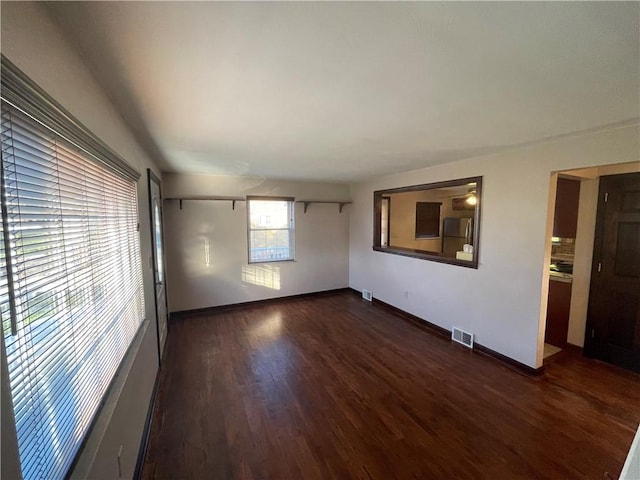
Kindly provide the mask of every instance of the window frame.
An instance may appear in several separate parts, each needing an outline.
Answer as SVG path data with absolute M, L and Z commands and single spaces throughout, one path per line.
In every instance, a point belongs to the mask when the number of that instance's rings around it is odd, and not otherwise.
M 247 258 L 248 264 L 260 264 L 265 263 L 288 262 L 295 261 L 295 198 L 282 196 L 246 196 L 247 226 Z M 251 253 L 252 248 L 251 235 L 253 231 L 263 231 L 265 230 L 273 230 L 288 231 L 289 241 L 289 258 L 266 260 L 252 260 Z M 259 229 L 251 228 L 251 201 L 269 201 L 280 202 L 284 201 L 288 203 L 287 205 L 289 218 L 287 228 L 277 228 L 269 229 L 261 228 Z
M 444 181 L 379 190 L 373 191 L 373 241 L 372 250 L 378 252 L 397 255 L 475 269 L 479 269 L 480 234 L 483 176 L 476 176 Z M 474 247 L 472 260 L 463 260 L 442 256 L 436 253 L 393 246 L 382 246 L 381 241 L 381 221 L 382 199 L 386 196 L 396 193 L 401 193 L 452 187 L 465 185 L 475 183 L 477 201 L 473 209 L 473 220 L 472 243 Z M 390 215 L 388 221 L 392 222 L 392 216 Z
M 142 253 L 142 244 L 139 231 L 139 206 L 138 188 L 139 172 L 109 147 L 5 57 L 1 55 L 2 102 L 19 111 L 41 126 L 50 131 L 66 146 L 62 148 L 74 150 L 74 155 L 81 157 L 83 161 L 93 164 L 95 168 L 101 169 L 131 184 L 129 200 L 132 213 L 126 231 L 138 249 L 129 256 L 128 266 L 135 274 L 132 284 L 139 294 L 139 314 L 133 316 L 137 318 L 135 329 L 131 323 L 127 328 L 131 328 L 122 352 L 118 352 L 118 356 L 111 377 L 104 376 L 104 387 L 94 410 L 92 406 L 82 415 L 90 415 L 82 435 L 76 440 L 63 477 L 71 476 L 92 435 L 99 434 L 96 429 L 110 399 L 116 392 L 115 385 L 122 380 L 121 373 L 126 365 L 130 365 L 132 354 L 138 347 L 146 322 L 146 301 L 144 295 L 144 278 Z M 8 375 L 3 381 L 3 391 L 6 386 L 10 405 L 11 417 L 3 419 L 12 424 L 10 428 L 16 433 L 17 421 L 11 382 Z M 17 436 L 12 436 L 12 445 L 6 447 L 16 452 L 20 474 L 24 475 L 23 460 L 20 456 L 20 446 Z M 2 351 L 1 351 L 3 366 L 7 360 L 7 345 L 3 328 Z M 7 214 L 4 196 L 2 200 L 3 214 L 3 231 L 7 230 L 6 218 Z M 3 243 L 0 248 L 10 250 L 3 233 Z M 9 337 L 16 336 L 13 324 Z M 11 317 L 16 316 L 15 307 L 11 307 Z M 13 279 L 8 287 L 12 291 L 15 287 Z M 121 193 L 118 187 L 111 185 L 112 190 Z M 9 263 L 5 268 L 11 272 L 12 268 Z M 4 170 L 2 176 L 4 194 Z M 12 260 L 7 256 L 7 263 Z M 53 363 L 50 368 L 57 368 Z M 36 392 L 32 395 L 40 395 Z
M 431 202 L 417 201 L 416 204 L 415 239 L 429 239 L 438 238 L 441 236 L 440 219 L 440 214 L 442 206 L 442 202 Z M 426 229 L 424 226 L 434 224 L 435 229 L 429 231 L 432 233 L 424 233 Z M 437 208 L 437 215 L 434 219 L 433 214 Z M 426 213 L 430 214 L 430 217 L 425 219 Z

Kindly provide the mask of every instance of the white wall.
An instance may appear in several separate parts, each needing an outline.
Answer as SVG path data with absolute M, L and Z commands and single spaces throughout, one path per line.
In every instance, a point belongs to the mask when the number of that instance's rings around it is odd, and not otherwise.
M 2 53 L 142 174 L 138 187 L 141 247 L 143 259 L 146 319 L 96 424 L 79 459 L 73 474 L 75 478 L 109 479 L 118 478 L 116 455 L 122 445 L 122 478 L 131 478 L 134 471 L 144 423 L 158 365 L 153 294 L 146 174 L 146 167 L 159 172 L 138 145 L 120 117 L 70 46 L 56 25 L 51 22 L 40 5 L 29 2 L 2 2 Z M 2 478 L 18 478 L 20 472 L 8 470 L 9 462 L 5 462 L 5 449 L 16 451 L 15 441 L 4 431 L 11 426 L 11 403 L 2 401 L 2 434 L 3 445 Z M 7 388 L 7 377 L 2 375 L 3 401 Z M 12 443 L 5 445 L 5 439 Z
M 352 185 L 351 192 L 353 201 L 350 228 L 350 286 L 355 289 L 367 288 L 379 299 L 447 329 L 455 325 L 476 334 L 476 341 L 533 368 L 542 364 L 542 343 L 546 311 L 546 289 L 550 248 L 547 241 L 550 177 L 552 171 L 639 160 L 639 129 L 636 125 L 573 137 L 567 137 L 506 153 L 496 154 L 380 178 Z M 373 195 L 374 190 L 448 180 L 471 176 L 483 176 L 482 213 L 480 229 L 479 266 L 478 270 L 372 251 Z M 408 299 L 402 294 L 409 291 Z
M 640 426 L 639 426 L 631 446 L 620 476 L 620 480 L 635 480 L 640 478 Z
M 338 204 L 311 204 L 305 215 L 302 204 L 296 203 L 295 214 L 295 261 L 254 264 L 248 265 L 246 209 L 245 202 L 238 202 L 234 211 L 229 201 L 184 201 L 182 211 L 178 201 L 165 200 L 164 204 L 167 268 L 170 310 L 174 312 L 348 287 L 349 205 L 340 214 Z M 349 200 L 348 185 L 269 180 L 247 177 L 165 174 L 163 197 L 198 196 L 239 196 L 254 195 L 291 196 L 299 200 Z

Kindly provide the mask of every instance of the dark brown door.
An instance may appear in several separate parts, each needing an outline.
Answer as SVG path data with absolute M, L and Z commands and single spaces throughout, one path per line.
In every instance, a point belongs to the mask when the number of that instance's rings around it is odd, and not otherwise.
M 640 173 L 601 177 L 597 216 L 593 263 L 584 354 L 640 372 Z

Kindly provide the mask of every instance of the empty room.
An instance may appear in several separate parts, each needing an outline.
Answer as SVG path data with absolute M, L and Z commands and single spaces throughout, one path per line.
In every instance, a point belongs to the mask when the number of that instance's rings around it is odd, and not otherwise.
M 640 2 L 92 2 L 11 2 L 0 2 L 2 135 L 0 273 L 1 349 L 1 479 L 553 479 L 640 479 Z

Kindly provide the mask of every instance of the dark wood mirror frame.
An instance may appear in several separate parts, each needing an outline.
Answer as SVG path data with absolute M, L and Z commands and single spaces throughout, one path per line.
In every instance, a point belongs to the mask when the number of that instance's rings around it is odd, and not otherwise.
M 482 183 L 482 176 L 452 180 L 376 191 L 374 193 L 374 207 L 373 250 L 388 253 L 455 265 L 477 269 L 479 256 L 479 243 Z M 447 257 L 438 252 L 411 249 L 391 246 L 382 246 L 381 242 L 382 218 L 382 198 L 391 194 L 464 186 L 471 183 L 475 183 L 477 201 L 475 207 L 469 213 L 473 212 L 473 230 L 472 235 L 473 255 L 472 260 L 465 260 Z

